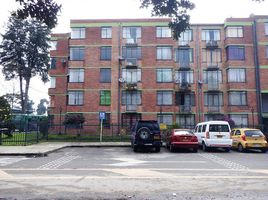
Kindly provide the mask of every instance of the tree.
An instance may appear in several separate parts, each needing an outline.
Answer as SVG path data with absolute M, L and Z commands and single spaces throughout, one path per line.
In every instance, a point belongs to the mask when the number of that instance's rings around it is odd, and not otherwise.
M 14 0 L 20 4 L 20 8 L 16 9 L 18 10 L 13 13 L 14 16 L 16 16 L 21 19 L 25 19 L 29 17 L 33 18 L 41 22 L 46 24 L 50 29 L 54 28 L 57 24 L 57 18 L 58 14 L 61 10 L 61 5 L 59 5 L 52 0 Z
M 6 100 L 4 96 L 1 96 L 0 99 L 0 122 L 5 122 L 10 120 L 11 118 L 11 110 L 10 105 L 7 100 Z
M 170 21 L 169 26 L 173 31 L 173 38 L 177 40 L 178 40 L 179 37 L 181 32 L 185 31 L 190 26 L 189 22 L 190 20 L 190 16 L 187 12 L 190 10 L 194 9 L 195 6 L 191 1 L 187 0 L 141 0 L 141 8 L 148 8 L 149 6 L 153 6 L 152 11 L 152 16 L 160 16 L 158 17 L 166 16 L 171 17 L 171 23 Z
M 39 75 L 44 83 L 48 80 L 49 56 L 49 39 L 50 29 L 39 22 L 31 19 L 27 20 L 23 20 L 16 18 L 18 17 L 11 16 L 8 23 L 6 32 L 3 36 L 2 44 L 0 46 L 0 64 L 4 66 L 2 71 L 4 75 L 6 80 L 11 80 L 17 78 L 19 79 L 20 87 L 20 96 L 22 112 L 25 113 L 26 103 L 28 100 L 28 94 L 31 78 Z M 25 87 L 23 88 L 24 83 L 25 83 Z
M 44 115 L 46 113 L 47 109 L 45 105 L 45 104 L 48 105 L 48 103 L 49 103 L 47 99 L 41 99 L 40 102 L 37 107 L 37 114 L 40 115 Z

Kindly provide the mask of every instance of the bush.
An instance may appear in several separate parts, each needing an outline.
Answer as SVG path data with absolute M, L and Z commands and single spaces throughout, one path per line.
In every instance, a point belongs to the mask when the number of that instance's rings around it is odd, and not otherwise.
M 66 117 L 65 118 L 63 124 L 66 125 L 80 125 L 84 123 L 85 122 L 85 118 L 84 118 L 83 114 L 68 114 L 64 116 Z

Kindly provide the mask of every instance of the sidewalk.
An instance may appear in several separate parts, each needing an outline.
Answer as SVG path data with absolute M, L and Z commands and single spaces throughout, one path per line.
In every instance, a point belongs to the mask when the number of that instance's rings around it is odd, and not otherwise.
M 40 143 L 32 145 L 26 146 L 0 146 L 0 157 L 1 155 L 14 156 L 47 156 L 48 154 L 63 148 L 72 147 L 130 147 L 130 142 L 101 142 L 103 143 L 97 142 L 43 142 L 45 143 Z

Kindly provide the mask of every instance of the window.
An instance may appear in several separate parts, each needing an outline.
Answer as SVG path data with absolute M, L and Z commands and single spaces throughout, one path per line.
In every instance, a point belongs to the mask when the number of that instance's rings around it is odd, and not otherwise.
M 229 105 L 236 105 L 238 106 L 243 105 L 247 105 L 247 93 L 244 91 L 237 91 L 235 92 L 229 92 Z
M 248 115 L 246 114 L 231 114 L 230 117 L 234 122 L 235 124 L 235 126 L 240 127 L 248 127 Z
M 57 50 L 57 41 L 51 41 L 49 42 L 50 44 L 50 50 Z
M 230 26 L 226 28 L 226 35 L 227 37 L 236 38 L 243 37 L 243 27 L 241 26 Z
M 140 105 L 141 103 L 141 92 L 139 91 L 123 91 L 122 94 L 122 105 Z
M 213 71 L 204 71 L 203 74 L 203 82 L 206 83 L 212 83 L 210 84 L 216 83 L 214 84 L 222 83 L 222 71 L 220 70 L 217 70 Z
M 175 105 L 178 106 L 182 105 L 195 106 L 195 94 L 193 93 L 177 92 L 175 94 Z
M 244 69 L 229 69 L 227 70 L 228 78 L 228 82 L 246 82 L 246 70 Z
M 157 91 L 157 105 L 172 105 L 172 91 Z
M 191 115 L 193 114 L 189 115 L 177 115 L 176 118 L 176 123 L 179 125 L 181 126 L 179 127 L 191 129 L 194 128 L 195 124 L 195 115 Z
M 228 47 L 227 48 L 227 60 L 244 60 L 245 58 L 245 50 L 243 46 L 230 46 Z
M 172 69 L 157 69 L 157 82 L 172 82 Z
M 185 31 L 181 33 L 179 38 L 179 42 L 182 43 L 188 44 L 189 42 L 193 40 L 193 37 L 192 30 L 185 30 Z
M 50 88 L 56 88 L 56 77 L 50 77 Z
M 71 31 L 71 38 L 74 39 L 81 39 L 85 38 L 85 28 L 72 28 Z
M 172 47 L 157 47 L 157 59 L 160 60 L 171 60 L 172 58 Z
M 70 48 L 70 60 L 84 60 L 85 48 L 83 47 L 74 47 Z
M 103 83 L 110 83 L 111 81 L 111 69 L 109 68 L 102 68 L 104 69 L 100 69 L 100 82 Z
M 123 47 L 122 52 L 123 57 L 126 58 L 132 58 L 141 59 L 141 47 Z
M 101 38 L 112 38 L 112 28 L 110 27 L 102 27 L 101 30 Z
M 123 27 L 123 38 L 130 39 L 134 39 L 141 38 L 141 27 Z
M 156 27 L 156 34 L 157 38 L 166 38 L 171 37 L 171 29 L 168 27 Z
M 78 83 L 84 82 L 84 69 L 69 69 L 69 82 L 73 82 Z
M 216 49 L 212 50 L 202 49 L 202 62 L 209 63 L 220 63 L 221 61 L 221 49 Z
M 100 59 L 103 60 L 111 60 L 112 47 L 108 46 L 110 47 L 106 46 L 108 47 L 101 47 L 101 52 Z
M 194 79 L 193 81 L 193 71 L 177 71 L 175 75 L 175 79 L 177 80 L 174 80 L 178 83 L 185 83 L 185 82 L 189 83 L 193 83 Z
M 107 90 L 101 90 L 100 93 L 100 105 L 111 105 L 111 91 Z
M 175 50 L 175 61 L 180 63 L 181 67 L 189 67 L 189 63 L 192 62 L 193 62 L 193 49 L 180 49 L 180 48 Z
M 158 113 L 157 118 L 158 123 L 163 123 L 167 125 L 172 125 L 173 123 L 173 118 L 172 120 L 173 116 L 171 115 L 163 114 L 159 114 Z
M 268 36 L 268 23 L 263 24 L 265 25 L 265 35 Z
M 205 116 L 205 121 L 209 121 L 222 120 L 223 119 L 223 115 L 219 114 L 205 114 L 204 118 Z
M 126 82 L 127 83 L 136 83 L 141 81 L 141 69 L 124 69 L 126 68 L 122 69 L 122 77 Z
M 83 105 L 83 100 L 84 92 L 80 91 L 70 91 L 72 92 L 68 92 L 68 105 Z
M 223 97 L 222 93 L 205 93 L 204 98 L 205 102 L 204 103 L 205 106 L 222 106 L 223 104 Z
M 202 30 L 202 40 L 205 41 L 219 41 L 220 39 L 220 30 Z
M 53 57 L 53 58 L 50 59 L 50 69 L 56 69 L 56 67 L 57 59 Z

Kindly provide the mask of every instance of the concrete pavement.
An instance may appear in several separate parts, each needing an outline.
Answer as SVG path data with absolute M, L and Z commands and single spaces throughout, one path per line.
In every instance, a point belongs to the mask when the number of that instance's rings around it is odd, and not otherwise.
M 58 150 L 63 148 L 72 147 L 130 147 L 130 142 L 43 142 L 45 143 L 40 143 L 32 145 L 26 146 L 0 146 L 0 155 L 17 156 L 46 156 L 50 153 Z

